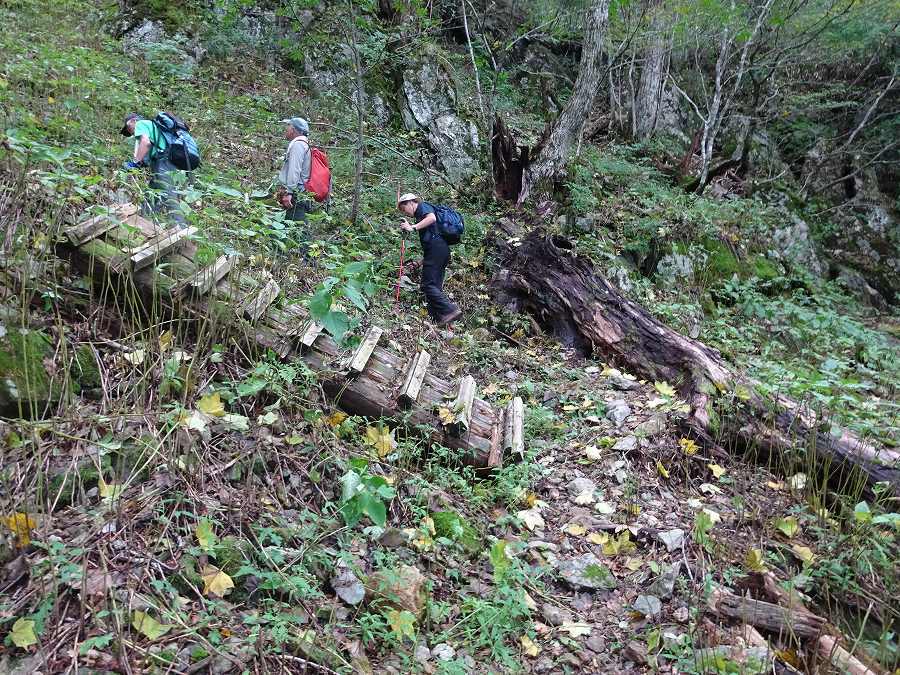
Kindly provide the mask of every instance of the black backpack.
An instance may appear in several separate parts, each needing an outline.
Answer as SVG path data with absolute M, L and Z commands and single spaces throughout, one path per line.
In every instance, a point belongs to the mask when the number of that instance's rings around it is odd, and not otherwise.
M 184 171 L 193 171 L 199 167 L 201 163 L 198 145 L 193 137 L 189 132 L 189 128 L 185 122 L 175 114 L 167 112 L 159 112 L 153 120 L 154 124 L 159 132 L 164 136 L 167 142 L 166 155 L 175 167 Z
M 463 218 L 460 213 L 449 207 L 442 205 L 432 205 L 435 211 L 437 231 L 448 245 L 455 245 L 460 243 L 465 227 Z

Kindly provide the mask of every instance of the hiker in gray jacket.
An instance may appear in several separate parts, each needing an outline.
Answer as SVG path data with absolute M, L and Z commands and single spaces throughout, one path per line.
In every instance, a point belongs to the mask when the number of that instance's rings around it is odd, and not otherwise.
M 305 193 L 306 183 L 309 179 L 311 166 L 311 152 L 309 142 L 309 124 L 304 118 L 294 117 L 281 121 L 286 124 L 285 137 L 289 142 L 282 166 L 277 178 L 279 186 L 276 192 L 276 198 L 286 211 L 286 220 L 305 222 L 307 214 L 313 211 L 313 205 Z

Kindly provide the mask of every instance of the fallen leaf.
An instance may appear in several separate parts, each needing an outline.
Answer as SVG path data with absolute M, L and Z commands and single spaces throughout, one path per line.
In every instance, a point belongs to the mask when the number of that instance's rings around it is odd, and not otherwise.
M 639 557 L 627 557 L 624 564 L 626 568 L 633 572 L 638 570 L 644 563 L 643 559 Z
M 599 533 L 593 532 L 587 535 L 587 539 L 592 543 L 598 545 L 602 545 L 606 543 L 609 539 L 609 535 L 605 533 Z
M 571 535 L 576 536 L 581 536 L 585 534 L 586 530 L 583 526 L 576 524 L 572 523 L 567 525 L 564 529 L 565 532 Z
M 257 417 L 257 424 L 261 426 L 266 426 L 274 424 L 279 419 L 279 415 L 275 411 L 271 410 L 264 414 Z
M 593 461 L 602 459 L 603 455 L 601 450 L 595 446 L 591 445 L 586 447 L 584 453 L 587 458 Z
M 726 469 L 715 463 L 709 463 L 708 466 L 712 473 L 715 478 L 718 479 L 726 473 Z
M 612 556 L 616 556 L 622 553 L 627 553 L 636 549 L 635 543 L 631 541 L 629 530 L 623 530 L 616 538 L 610 537 L 602 546 L 602 550 L 605 555 Z
M 593 503 L 595 499 L 593 491 L 589 490 L 585 490 L 577 495 L 574 499 L 575 504 L 580 505 L 587 505 Z
M 406 610 L 389 610 L 386 616 L 388 623 L 393 633 L 402 641 L 405 636 L 411 640 L 415 641 L 415 615 Z
M 326 424 L 332 428 L 335 428 L 339 426 L 347 419 L 348 415 L 342 411 L 336 411 L 326 417 L 325 420 Z
M 520 641 L 525 655 L 534 658 L 541 652 L 541 648 L 527 635 L 522 635 Z
M 394 435 L 394 431 L 383 425 L 378 425 L 377 427 L 367 426 L 366 431 L 365 442 L 375 448 L 377 454 L 380 458 L 384 458 L 396 449 L 397 444 Z
M 673 387 L 669 384 L 665 382 L 654 382 L 654 387 L 659 394 L 665 397 L 672 398 L 676 397 L 676 392 Z
M 10 633 L 10 637 L 14 645 L 24 649 L 37 643 L 37 637 L 34 630 L 35 624 L 34 620 L 19 618 L 13 625 Z
M 218 539 L 213 530 L 212 521 L 208 518 L 205 517 L 200 519 L 195 529 L 195 534 L 199 544 L 204 550 L 209 550 L 215 545 Z
M 447 426 L 456 423 L 456 416 L 449 408 L 445 407 L 440 407 L 438 412 L 438 416 L 440 421 L 442 425 Z
M 766 570 L 766 566 L 763 552 L 760 549 L 752 548 L 748 550 L 744 560 L 746 568 L 750 571 L 755 572 L 763 572 Z
M 779 491 L 784 489 L 784 483 L 779 481 L 778 482 L 772 481 L 768 481 L 767 486 L 771 489 Z
M 216 567 L 211 565 L 206 565 L 201 572 L 201 577 L 205 584 L 203 592 L 206 595 L 210 595 L 222 598 L 234 588 L 234 583 L 230 576 Z
M 161 637 L 170 631 L 174 626 L 170 624 L 162 624 L 144 612 L 140 611 L 134 611 L 132 618 L 132 627 L 139 632 L 152 641 Z
M 537 604 L 527 591 L 523 591 L 523 599 L 525 603 L 529 610 L 533 611 L 537 609 Z
M 709 483 L 702 483 L 699 487 L 700 491 L 710 495 L 721 494 L 723 490 L 717 486 Z
M 529 531 L 532 531 L 536 528 L 543 528 L 545 525 L 545 521 L 537 508 L 531 508 L 533 509 L 518 511 L 515 515 L 522 521 Z
M 222 416 L 221 420 L 229 430 L 236 431 L 249 431 L 249 419 L 245 416 L 237 414 L 227 414 Z
M 811 564 L 814 560 L 815 556 L 813 552 L 809 547 L 793 544 L 792 546 L 792 550 L 796 557 L 806 564 Z
M 683 452 L 687 455 L 691 456 L 695 454 L 699 449 L 695 441 L 691 439 L 685 438 L 681 438 L 679 441 L 679 445 Z
M 165 352 L 171 347 L 173 340 L 173 335 L 171 331 L 167 330 L 159 335 L 158 341 L 159 347 L 161 352 Z
M 668 479 L 670 478 L 670 474 L 666 467 L 662 464 L 660 460 L 656 460 L 656 467 L 659 474 L 664 478 Z
M 787 537 L 792 538 L 800 531 L 800 527 L 796 518 L 792 516 L 789 516 L 784 518 L 780 518 L 774 521 L 774 526 Z
M 184 427 L 190 430 L 194 430 L 202 433 L 207 428 L 207 421 L 203 414 L 195 410 L 188 412 L 183 412 L 179 417 L 179 423 Z
M 572 638 L 576 638 L 587 635 L 591 635 L 592 627 L 590 624 L 579 622 L 574 622 L 564 621 L 558 630 L 562 632 L 567 632 Z
M 114 501 L 119 498 L 124 488 L 123 484 L 113 483 L 106 483 L 101 476 L 98 481 L 98 490 L 101 497 L 107 501 Z
M 481 394 L 484 395 L 492 395 L 497 393 L 498 389 L 497 385 L 495 383 L 491 383 L 482 389 Z
M 198 401 L 197 408 L 202 412 L 213 417 L 223 417 L 225 414 L 224 404 L 221 399 L 219 392 L 215 392 L 204 396 Z
M 721 521 L 721 515 L 717 512 L 709 508 L 704 507 L 702 510 L 708 517 L 711 523 L 711 524 L 715 525 Z
M 803 473 L 797 473 L 789 479 L 789 485 L 792 490 L 801 490 L 805 487 L 807 480 L 807 476 Z
M 599 513 L 603 515 L 610 515 L 616 512 L 615 506 L 604 501 L 600 501 L 595 504 L 594 509 Z
M 15 535 L 17 547 L 24 548 L 30 545 L 30 534 L 33 529 L 37 527 L 37 521 L 30 515 L 23 512 L 17 512 L 12 515 L 4 517 L 3 521 L 7 528 Z
M 136 366 L 141 364 L 144 360 L 145 356 L 145 350 L 141 349 L 137 349 L 130 352 L 123 353 L 122 356 L 123 359 L 132 365 Z

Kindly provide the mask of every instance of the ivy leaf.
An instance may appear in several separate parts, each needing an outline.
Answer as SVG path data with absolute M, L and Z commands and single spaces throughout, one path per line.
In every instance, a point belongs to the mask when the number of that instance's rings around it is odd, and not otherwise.
M 212 521 L 208 518 L 205 517 L 200 519 L 196 527 L 195 532 L 199 545 L 206 551 L 208 551 L 217 543 L 218 539 L 213 530 Z
M 170 624 L 161 624 L 152 617 L 141 611 L 134 611 L 132 618 L 132 627 L 151 641 L 156 640 L 170 631 L 174 626 Z
M 379 457 L 384 458 L 396 449 L 396 441 L 394 437 L 394 432 L 383 425 L 375 427 L 369 426 L 366 430 L 365 442 L 374 447 Z
M 752 548 L 747 551 L 744 562 L 747 569 L 754 572 L 763 572 L 766 570 L 766 566 L 763 553 L 760 549 Z
M 216 567 L 211 565 L 206 565 L 201 572 L 201 577 L 205 584 L 203 592 L 205 595 L 209 595 L 220 598 L 229 593 L 234 587 L 234 583 L 230 576 Z
M 37 643 L 37 637 L 35 633 L 35 620 L 20 618 L 14 623 L 10 633 L 10 637 L 14 645 L 24 649 Z
M 389 626 L 396 637 L 401 641 L 406 637 L 414 641 L 415 639 L 415 615 L 406 610 L 390 610 L 386 616 Z
M 775 527 L 783 533 L 787 538 L 793 538 L 800 530 L 799 524 L 796 518 L 792 516 L 778 519 L 774 522 Z
M 225 411 L 223 402 L 221 400 L 219 392 L 214 392 L 214 393 L 203 396 L 199 401 L 197 406 L 200 411 L 212 417 L 222 417 L 226 414 Z

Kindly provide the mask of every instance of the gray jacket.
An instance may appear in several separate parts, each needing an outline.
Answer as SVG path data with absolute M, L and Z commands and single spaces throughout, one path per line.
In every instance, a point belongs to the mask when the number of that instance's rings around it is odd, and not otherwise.
M 297 137 L 290 142 L 285 155 L 283 164 L 277 179 L 279 184 L 284 185 L 291 193 L 299 193 L 305 191 L 305 184 L 310 177 L 311 154 L 308 140 L 304 137 Z

